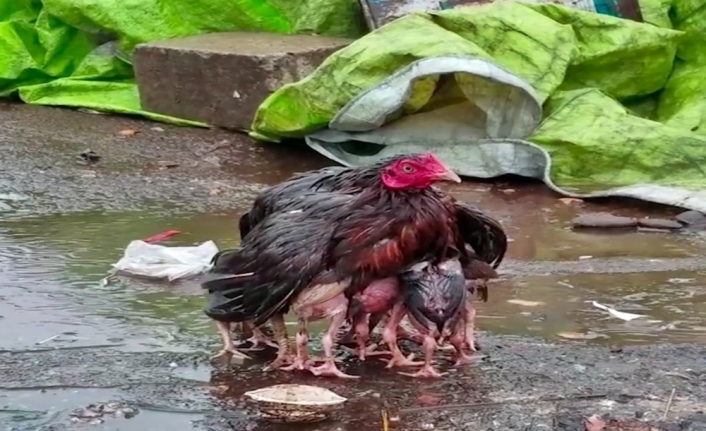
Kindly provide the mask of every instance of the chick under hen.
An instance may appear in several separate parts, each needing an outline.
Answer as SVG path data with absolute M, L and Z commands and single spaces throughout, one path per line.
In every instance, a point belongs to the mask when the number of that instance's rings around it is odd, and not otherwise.
M 414 265 L 408 270 L 398 275 L 403 301 L 397 304 L 390 313 L 383 330 L 383 340 L 388 346 L 393 356 L 387 367 L 403 365 L 424 365 L 418 372 L 412 374 L 402 373 L 415 377 L 438 377 L 442 375 L 432 366 L 434 354 L 439 344 L 448 339 L 456 351 L 455 356 L 457 366 L 467 362 L 471 358 L 465 353 L 464 345 L 468 320 L 474 318 L 468 313 L 469 295 L 459 259 L 449 259 L 437 264 L 427 260 Z M 402 354 L 397 343 L 398 335 L 421 344 L 425 357 L 423 363 L 413 363 Z

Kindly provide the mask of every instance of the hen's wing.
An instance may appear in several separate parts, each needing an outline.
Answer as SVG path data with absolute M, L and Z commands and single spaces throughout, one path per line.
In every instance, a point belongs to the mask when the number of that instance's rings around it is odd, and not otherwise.
M 348 195 L 332 193 L 311 193 L 301 196 L 300 209 L 275 212 L 254 226 L 238 249 L 220 253 L 215 260 L 207 281 L 202 284 L 219 307 L 211 306 L 206 313 L 227 315 L 233 320 L 255 320 L 256 325 L 264 323 L 275 313 L 286 312 L 293 297 L 326 273 L 324 254 L 335 227 L 330 220 L 354 198 Z
M 455 250 L 454 234 L 448 226 L 454 226 L 451 215 L 443 205 L 430 206 L 428 201 L 421 199 L 407 201 L 402 205 L 382 200 L 366 199 L 366 193 L 362 193 L 351 206 L 351 210 L 345 218 L 337 221 L 337 227 L 333 234 L 327 254 L 329 267 L 333 268 L 340 278 L 351 277 L 351 282 L 345 294 L 350 297 L 377 279 L 395 276 L 407 266 L 427 256 L 443 259 L 451 249 Z
M 454 200 L 454 205 L 456 209 L 456 217 L 458 224 L 459 232 L 464 242 L 469 245 L 480 259 L 495 268 L 499 266 L 503 259 L 507 250 L 507 237 L 502 226 L 499 222 L 481 211 L 481 210 L 461 201 Z
M 285 181 L 262 191 L 256 198 L 250 211 L 241 216 L 239 224 L 241 239 L 245 238 L 252 228 L 265 219 L 268 215 L 288 209 L 294 210 L 301 201 L 301 196 L 316 192 L 324 192 L 335 191 L 335 181 L 336 175 L 351 169 L 337 166 L 333 166 L 297 174 Z

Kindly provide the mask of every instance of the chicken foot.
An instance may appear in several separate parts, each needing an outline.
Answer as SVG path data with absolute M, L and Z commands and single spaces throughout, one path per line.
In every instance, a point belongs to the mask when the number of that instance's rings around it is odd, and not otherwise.
M 365 361 L 366 357 L 371 356 L 391 355 L 392 353 L 388 351 L 375 350 L 378 348 L 378 344 L 374 343 L 370 345 L 366 345 L 370 338 L 371 327 L 374 328 L 379 322 L 379 316 L 373 316 L 373 325 L 371 325 L 371 313 L 360 312 L 353 318 L 353 329 L 355 332 L 355 339 L 358 346 L 354 349 L 350 349 L 353 351 L 354 355 L 358 357 L 360 361 Z
M 345 321 L 346 317 L 346 313 L 344 309 L 330 318 L 328 329 L 322 338 L 322 343 L 325 355 L 324 364 L 310 369 L 311 373 L 317 376 L 323 376 L 345 378 L 359 378 L 359 376 L 355 376 L 344 373 L 336 365 L 333 353 L 333 349 L 335 342 L 335 336 Z
M 397 327 L 407 313 L 407 311 L 403 303 L 399 302 L 394 306 L 389 319 L 383 331 L 383 340 L 388 346 L 392 357 L 385 368 L 391 368 L 397 366 L 403 367 L 408 366 L 414 366 L 423 365 L 423 362 L 416 362 L 411 359 L 414 356 L 405 357 L 402 353 L 397 342 Z
M 250 357 L 238 350 L 233 341 L 231 333 L 231 327 L 230 323 L 218 321 L 215 322 L 223 342 L 223 347 L 221 351 L 212 357 L 212 360 L 222 360 L 229 365 L 233 357 L 236 357 L 242 359 L 250 359 Z
M 425 354 L 425 360 L 421 369 L 414 373 L 408 373 L 400 372 L 399 374 L 412 377 L 433 378 L 440 378 L 443 374 L 437 371 L 432 365 L 433 357 L 437 347 L 437 342 L 431 335 L 424 336 L 423 347 Z
M 293 363 L 294 359 L 291 354 L 290 350 L 291 348 L 286 326 L 284 320 L 284 315 L 278 314 L 271 318 L 270 322 L 271 322 L 273 329 L 274 340 L 276 340 L 278 348 L 277 357 L 271 364 L 266 367 L 266 370 L 273 370 L 282 368 L 283 365 Z
M 298 322 L 298 331 L 296 335 L 296 355 L 291 365 L 280 368 L 282 371 L 309 370 L 313 364 L 313 360 L 310 359 L 308 353 L 308 343 L 309 339 L 308 330 L 308 319 L 303 317 L 299 317 Z
M 465 333 L 465 343 L 468 349 L 474 352 L 478 350 L 475 339 L 474 328 L 476 312 L 469 298 L 466 304 L 466 313 L 464 319 L 466 324 Z
M 279 344 L 271 340 L 263 333 L 261 329 L 257 327 L 251 322 L 244 322 L 244 326 L 252 333 L 251 337 L 245 340 L 241 341 L 238 345 L 241 351 L 258 351 L 263 350 L 265 346 L 271 346 L 269 347 L 280 348 Z M 248 344 L 252 345 L 246 349 L 241 347 Z M 259 346 L 264 345 L 263 348 Z

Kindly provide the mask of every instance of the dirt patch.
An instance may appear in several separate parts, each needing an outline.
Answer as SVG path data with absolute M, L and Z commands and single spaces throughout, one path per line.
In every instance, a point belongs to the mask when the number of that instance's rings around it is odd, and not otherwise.
M 106 417 L 105 424 L 115 430 L 130 429 L 138 422 L 157 428 L 162 415 L 184 416 L 195 421 L 197 429 L 212 430 L 246 429 L 250 430 L 329 429 L 381 429 L 381 410 L 389 411 L 396 429 L 409 430 L 430 429 L 443 430 L 466 429 L 499 430 L 582 430 L 584 417 L 594 414 L 661 423 L 671 391 L 675 391 L 663 429 L 706 430 L 706 388 L 703 382 L 706 377 L 705 348 L 697 346 L 662 346 L 616 350 L 587 347 L 577 343 L 551 344 L 485 335 L 481 338 L 484 358 L 466 369 L 450 370 L 450 375 L 440 380 L 419 382 L 382 369 L 379 363 L 372 362 L 349 369 L 363 377 L 358 382 L 345 382 L 282 372 L 264 373 L 260 371 L 261 364 L 227 371 L 211 368 L 203 354 L 127 353 L 112 349 L 53 350 L 39 352 L 7 353 L 0 355 L 0 402 L 17 417 L 32 412 L 36 417 L 23 423 L 51 422 L 45 425 L 72 424 L 72 413 L 77 407 L 61 409 L 61 399 L 84 392 L 89 395 L 78 396 L 87 404 L 109 403 L 111 399 L 120 399 L 124 409 L 140 411 L 133 419 Z M 350 399 L 345 408 L 328 423 L 301 428 L 260 422 L 244 409 L 242 394 L 249 390 L 286 381 L 320 385 Z M 46 404 L 39 406 L 30 401 L 32 394 Z M 17 425 L 10 417 L 5 422 L 10 429 Z M 184 425 L 175 429 L 190 429 Z

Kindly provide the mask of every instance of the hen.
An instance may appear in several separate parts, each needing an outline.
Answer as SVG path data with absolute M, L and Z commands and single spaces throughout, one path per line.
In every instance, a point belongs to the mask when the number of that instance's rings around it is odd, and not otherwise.
M 381 161 L 371 167 L 359 168 L 329 167 L 296 175 L 284 182 L 269 188 L 258 195 L 250 211 L 241 216 L 239 223 L 241 238 L 245 238 L 252 228 L 273 212 L 285 210 L 296 210 L 302 202 L 301 195 L 305 193 L 318 192 L 340 192 L 352 194 L 358 194 L 374 185 L 377 180 L 376 171 L 397 158 L 390 158 Z M 466 253 L 459 256 L 470 293 L 478 293 L 482 300 L 487 300 L 487 280 L 499 277 L 495 270 L 503 259 L 507 248 L 507 238 L 502 227 L 498 222 L 475 207 L 457 200 L 430 186 L 432 193 L 454 208 L 453 212 L 461 239 L 466 243 Z M 383 314 L 363 312 L 358 301 L 354 300 L 349 314 L 354 321 L 352 327 L 356 332 L 358 357 L 363 361 L 368 353 L 363 344 L 379 322 Z M 372 308 L 380 308 L 394 296 L 390 287 L 381 290 L 382 285 L 365 297 Z M 343 335 L 347 344 L 353 341 L 354 333 Z M 374 304 L 376 297 L 382 295 L 381 304 Z
M 206 311 L 215 320 L 241 321 L 252 320 L 256 326 L 275 316 L 281 316 L 291 308 L 298 315 L 297 356 L 291 368 L 312 370 L 313 374 L 346 377 L 333 362 L 333 337 L 345 319 L 350 298 L 363 291 L 396 276 L 402 269 L 426 255 L 443 257 L 450 253 L 457 254 L 465 247 L 459 239 L 453 208 L 431 189 L 429 185 L 439 181 L 460 182 L 460 178 L 431 154 L 392 158 L 386 164 L 356 169 L 362 177 L 374 178 L 368 187 L 356 195 L 325 192 L 305 192 L 295 198 L 300 201 L 294 210 L 282 200 L 276 202 L 280 206 L 252 227 L 237 250 L 221 253 L 211 271 L 213 275 L 227 274 L 204 282 L 203 287 L 220 300 Z M 326 359 L 322 367 L 312 368 L 306 357 L 307 320 L 326 317 L 330 320 L 328 329 L 322 340 Z M 288 355 L 288 342 L 280 340 L 279 360 Z

